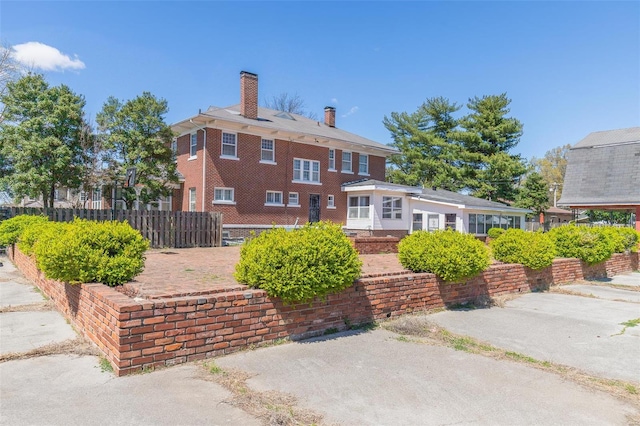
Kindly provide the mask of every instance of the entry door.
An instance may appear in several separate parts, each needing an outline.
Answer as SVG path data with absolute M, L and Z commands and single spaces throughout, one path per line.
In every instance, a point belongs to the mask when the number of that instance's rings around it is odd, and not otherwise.
M 311 223 L 320 222 L 320 194 L 310 194 L 309 199 L 309 222 Z

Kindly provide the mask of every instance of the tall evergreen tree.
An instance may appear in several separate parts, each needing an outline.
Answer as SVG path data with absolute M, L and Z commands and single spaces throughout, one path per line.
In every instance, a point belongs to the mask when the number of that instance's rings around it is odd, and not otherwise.
M 463 180 L 459 163 L 462 154 L 457 144 L 451 139 L 451 135 L 457 125 L 457 119 L 452 115 L 461 108 L 444 97 L 429 98 L 413 114 L 392 112 L 390 118 L 385 116 L 383 122 L 386 128 L 391 132 L 393 140 L 392 146 L 398 149 L 400 153 L 391 157 L 390 162 L 391 166 L 387 177 L 391 182 L 403 184 L 429 187 L 433 186 L 455 191 L 464 187 Z
M 55 188 L 61 186 L 74 188 L 79 186 L 85 159 L 81 141 L 82 128 L 85 124 L 83 109 L 86 103 L 83 97 L 74 93 L 65 85 L 50 87 L 41 74 L 29 74 L 16 81 L 8 81 L 6 93 L 0 99 L 4 106 L 3 119 L 0 125 L 0 155 L 3 159 L 0 165 L 2 181 L 11 188 L 15 196 L 19 198 L 27 196 L 35 198 L 42 196 L 44 205 L 53 207 Z
M 461 131 L 456 134 L 466 155 L 464 162 L 465 173 L 469 189 L 478 197 L 508 201 L 513 201 L 517 193 L 514 186 L 527 171 L 524 161 L 519 155 L 513 155 L 509 153 L 519 142 L 523 129 L 523 125 L 519 120 L 507 116 L 510 111 L 508 107 L 511 100 L 504 94 L 470 98 L 467 106 L 470 113 L 460 120 Z

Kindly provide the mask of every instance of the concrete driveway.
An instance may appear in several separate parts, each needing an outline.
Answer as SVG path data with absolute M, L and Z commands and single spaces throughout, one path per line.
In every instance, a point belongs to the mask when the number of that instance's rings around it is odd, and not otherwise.
M 0 261 L 5 265 L 0 268 L 0 424 L 5 425 L 196 425 L 260 425 L 259 420 L 230 404 L 233 395 L 218 384 L 202 380 L 202 367 L 192 364 L 156 372 L 119 378 L 100 368 L 99 356 L 75 355 L 73 344 L 81 341 L 73 329 L 57 311 L 48 309 L 45 299 L 21 275 L 5 257 L 0 256 Z M 33 356 L 33 350 L 44 353 Z
M 501 348 L 522 353 L 543 361 L 550 361 L 574 367 L 600 377 L 633 381 L 640 384 L 640 326 L 626 328 L 622 323 L 640 319 L 640 292 L 630 289 L 640 285 L 640 272 L 610 279 L 609 284 L 622 284 L 630 287 L 604 287 L 600 285 L 576 285 L 562 286 L 559 290 L 572 294 L 537 293 L 527 294 L 508 302 L 504 308 L 481 309 L 466 311 L 447 311 L 428 316 L 431 321 L 455 333 L 466 335 L 485 341 Z

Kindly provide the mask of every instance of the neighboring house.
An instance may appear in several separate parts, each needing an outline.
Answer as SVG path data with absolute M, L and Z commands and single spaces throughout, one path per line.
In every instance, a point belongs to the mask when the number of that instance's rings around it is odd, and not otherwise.
M 569 150 L 567 158 L 567 167 L 564 180 L 562 196 L 558 204 L 575 209 L 614 210 L 635 212 L 636 229 L 640 231 L 640 127 L 607 131 L 593 132 L 579 142 Z
M 573 211 L 563 209 L 556 207 L 550 207 L 543 213 L 544 217 L 544 222 L 550 224 L 551 227 L 556 226 L 559 224 L 567 223 L 575 219 Z
M 397 151 L 392 148 L 337 128 L 335 108 L 326 106 L 323 123 L 299 115 L 258 107 L 258 75 L 242 71 L 240 75 L 240 104 L 223 108 L 213 107 L 173 125 L 172 129 L 178 135 L 172 146 L 180 173 L 184 176 L 180 198 L 177 202 L 181 210 L 223 212 L 224 229 L 229 237 L 247 236 L 249 231 L 269 228 L 275 225 L 288 227 L 321 220 L 346 223 L 347 199 L 341 188 L 341 184 L 361 178 L 384 179 L 386 158 Z
M 348 195 L 348 211 L 345 230 L 359 234 L 379 236 L 390 235 L 399 237 L 418 230 L 426 230 L 430 231 L 450 228 L 461 232 L 484 236 L 490 228 L 497 227 L 505 229 L 512 228 L 524 229 L 525 215 L 532 212 L 528 209 L 514 208 L 499 203 L 440 189 L 430 189 L 394 184 L 372 179 L 343 184 L 342 190 Z

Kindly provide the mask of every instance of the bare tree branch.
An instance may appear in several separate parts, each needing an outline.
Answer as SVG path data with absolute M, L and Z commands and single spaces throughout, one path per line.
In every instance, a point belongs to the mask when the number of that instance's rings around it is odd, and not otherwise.
M 286 92 L 283 92 L 278 95 L 272 97 L 264 102 L 264 107 L 272 109 L 304 116 L 317 121 L 317 116 L 315 113 L 307 111 L 305 102 L 298 93 L 290 94 Z

